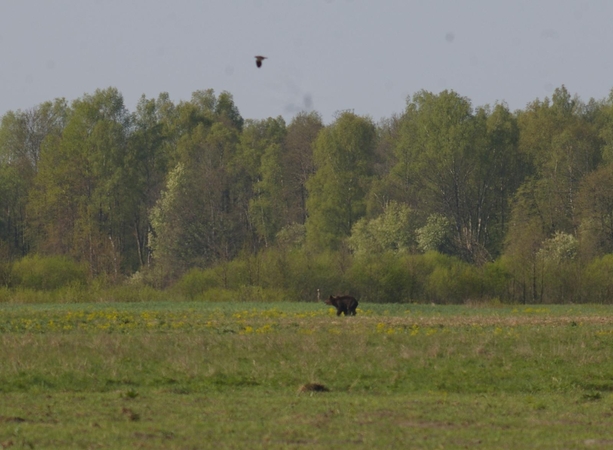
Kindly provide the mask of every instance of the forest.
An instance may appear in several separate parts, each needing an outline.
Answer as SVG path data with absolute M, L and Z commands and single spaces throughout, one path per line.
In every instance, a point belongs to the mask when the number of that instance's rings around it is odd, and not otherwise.
M 13 291 L 62 292 L 123 287 L 149 292 L 167 291 L 193 300 L 316 300 L 317 288 L 327 295 L 344 291 L 369 302 L 492 303 L 613 303 L 613 89 L 607 99 L 584 101 L 561 86 L 548 98 L 534 100 L 523 109 L 511 112 L 505 103 L 478 106 L 454 91 L 418 92 L 408 98 L 404 112 L 377 122 L 349 111 L 339 111 L 328 125 L 317 112 L 300 112 L 288 124 L 281 116 L 262 120 L 244 119 L 230 92 L 195 91 L 189 101 L 173 102 L 165 92 L 154 98 L 142 97 L 132 113 L 115 87 L 95 91 L 71 102 L 58 98 L 29 109 L 6 112 L 0 123 L 0 301 Z

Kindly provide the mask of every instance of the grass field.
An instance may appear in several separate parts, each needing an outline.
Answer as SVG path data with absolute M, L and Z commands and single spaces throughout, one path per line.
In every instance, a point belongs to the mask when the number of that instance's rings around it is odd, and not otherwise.
M 493 307 L 362 304 L 357 317 L 338 317 L 326 305 L 309 303 L 165 303 L 0 305 L 0 448 L 425 448 L 608 448 L 613 446 L 613 308 L 604 306 L 531 306 Z M 309 391 L 308 383 L 324 386 L 324 392 Z

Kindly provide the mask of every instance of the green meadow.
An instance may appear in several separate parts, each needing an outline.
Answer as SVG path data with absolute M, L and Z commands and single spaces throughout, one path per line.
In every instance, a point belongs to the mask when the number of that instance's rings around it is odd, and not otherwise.
M 361 304 L 356 317 L 339 317 L 325 304 L 292 302 L 256 303 L 154 302 L 150 303 L 0 304 L 0 448 L 157 448 L 164 449 L 229 448 L 605 448 L 613 446 L 613 307 L 588 305 L 548 306 Z

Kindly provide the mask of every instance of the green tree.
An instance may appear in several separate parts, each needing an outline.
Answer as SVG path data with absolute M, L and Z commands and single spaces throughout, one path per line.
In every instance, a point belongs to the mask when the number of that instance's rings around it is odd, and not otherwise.
M 600 140 L 597 125 L 591 121 L 592 114 L 587 113 L 584 104 L 577 98 L 570 95 L 564 86 L 556 89 L 551 100 L 536 101 L 529 105 L 526 111 L 520 114 L 518 121 L 520 129 L 520 150 L 533 165 L 536 183 L 532 183 L 532 187 L 537 189 L 535 196 L 542 198 L 540 212 L 544 227 L 550 235 L 556 231 L 576 234 L 578 223 L 577 198 L 582 178 L 596 168 L 600 160 L 602 143 Z
M 581 252 L 583 259 L 587 260 L 613 252 L 613 113 L 613 89 L 607 99 L 602 102 L 591 101 L 586 107 L 583 116 L 586 116 L 589 123 L 596 127 L 598 136 L 601 140 L 602 162 L 597 169 L 583 176 L 580 183 L 577 202 L 579 234 L 581 245 Z
M 591 261 L 585 268 L 583 272 L 583 289 L 584 299 L 591 303 L 603 303 L 610 304 L 613 297 L 613 254 L 606 254 Z
M 233 126 L 239 131 L 241 131 L 244 123 L 244 120 L 240 114 L 238 107 L 234 103 L 233 97 L 228 91 L 223 91 L 219 95 L 215 104 L 215 112 L 218 120 L 229 126 Z
M 508 223 L 511 212 L 511 200 L 519 187 L 529 174 L 530 167 L 523 156 L 519 151 L 519 130 L 516 116 L 509 111 L 506 105 L 497 104 L 486 118 L 487 145 L 485 167 L 480 168 L 478 176 L 483 179 L 483 189 L 487 198 L 482 199 L 487 204 L 483 212 L 489 219 L 486 227 L 488 251 L 493 255 L 500 255 L 503 249 L 505 236 L 508 230 Z
M 271 244 L 285 223 L 284 217 L 286 216 L 287 205 L 285 204 L 283 196 L 283 175 L 282 168 L 279 164 L 282 154 L 282 147 L 276 143 L 267 148 L 261 159 L 260 174 L 259 180 L 254 184 L 254 196 L 250 202 L 249 208 L 251 219 L 259 236 L 263 241 L 265 246 Z
M 63 99 L 58 99 L 52 102 L 46 102 L 34 108 L 24 111 L 10 111 L 3 116 L 0 126 L 0 248 L 4 247 L 9 258 L 25 255 L 29 248 L 29 243 L 26 238 L 27 217 L 26 212 L 27 199 L 37 173 L 41 150 L 46 143 L 61 136 L 65 123 L 68 110 L 66 103 Z
M 382 119 L 377 125 L 377 131 L 378 137 L 375 151 L 374 172 L 374 178 L 369 190 L 367 202 L 367 217 L 374 217 L 382 213 L 383 211 L 390 202 L 404 203 L 408 203 L 407 187 L 402 177 L 396 177 L 391 174 L 398 162 L 395 150 L 397 148 L 402 124 L 402 117 L 398 115 L 392 115 L 391 117 Z
M 202 123 L 180 139 L 178 151 L 182 158 L 167 178 L 166 186 L 151 215 L 152 231 L 151 242 L 155 264 L 171 280 L 192 267 L 206 267 L 216 262 L 230 260 L 251 242 L 252 231 L 248 214 L 249 196 L 241 189 L 245 186 L 236 178 L 243 172 L 236 170 L 239 137 L 236 129 L 221 122 L 216 122 L 209 128 Z
M 151 211 L 149 220 L 151 224 L 149 242 L 153 256 L 160 267 L 160 272 L 173 274 L 173 268 L 177 268 L 181 263 L 183 246 L 182 237 L 184 233 L 184 221 L 179 204 L 183 199 L 186 191 L 185 166 L 180 162 L 168 175 L 165 187 L 160 197 Z
M 594 105 L 592 109 L 596 110 L 600 113 L 597 116 L 598 120 L 594 121 L 599 124 L 599 136 L 603 143 L 602 152 L 602 156 L 604 161 L 609 164 L 613 162 L 613 90 L 612 88 L 607 99 L 600 103 L 601 104 Z
M 450 221 L 444 216 L 440 214 L 434 214 L 429 216 L 424 226 L 416 230 L 416 238 L 419 249 L 425 253 L 431 251 L 447 254 L 454 254 L 455 250 L 453 246 L 452 236 L 453 230 Z
M 570 263 L 563 265 L 570 272 L 561 274 L 561 266 L 554 266 L 542 257 L 542 246 L 560 233 L 577 236 L 583 213 L 592 218 L 583 221 L 582 229 L 587 232 L 593 222 L 593 215 L 587 212 L 589 208 L 582 210 L 581 205 L 591 203 L 591 199 L 581 200 L 580 192 L 583 178 L 596 168 L 600 160 L 601 142 L 598 136 L 597 119 L 599 115 L 593 104 L 589 108 L 576 97 L 572 97 L 563 86 L 555 90 L 552 100 L 535 101 L 517 117 L 520 132 L 519 149 L 532 175 L 527 178 L 515 195 L 510 227 L 507 235 L 505 253 L 512 274 L 521 291 L 523 301 L 550 301 L 556 289 L 560 292 L 564 289 L 552 288 L 551 280 L 558 276 L 576 280 L 576 271 L 570 269 Z M 569 294 L 576 300 L 576 291 L 567 286 Z M 583 192 L 589 192 L 586 184 Z
M 128 149 L 127 141 L 130 124 L 130 116 L 124 105 L 122 96 L 115 88 L 108 88 L 74 101 L 62 136 L 45 146 L 42 151 L 34 190 L 32 188 L 28 207 L 32 218 L 30 230 L 37 250 L 46 253 L 72 256 L 80 261 L 87 261 L 94 274 L 104 272 L 117 275 L 121 267 L 121 248 L 126 235 L 125 224 L 131 205 L 126 181 L 128 161 L 126 157 Z
M 308 218 L 306 222 L 307 244 L 320 248 L 336 248 L 342 239 L 350 235 L 352 225 L 366 213 L 366 197 L 373 174 L 374 151 L 376 144 L 376 129 L 371 120 L 348 112 L 339 115 L 334 123 L 321 131 L 315 143 L 314 152 L 314 160 L 317 172 L 306 182 L 309 195 L 307 202 Z
M 404 205 L 392 201 L 385 208 L 382 214 L 376 218 L 372 219 L 363 218 L 354 224 L 351 235 L 348 239 L 349 246 L 357 255 L 364 254 L 379 254 L 387 251 L 398 252 L 407 252 L 415 247 L 414 226 L 411 209 Z
M 453 226 L 454 247 L 465 260 L 481 263 L 492 258 L 492 254 L 499 251 L 505 225 L 503 215 L 508 207 L 502 198 L 516 186 L 515 176 L 509 168 L 515 166 L 517 130 L 512 116 L 504 105 L 496 105 L 493 112 L 484 107 L 474 111 L 468 99 L 461 97 L 453 91 L 444 91 L 437 95 L 422 90 L 409 101 L 404 115 L 395 152 L 397 161 L 390 174 L 393 182 L 404 195 L 404 201 L 422 214 L 422 220 L 433 214 L 444 215 Z
M 537 303 L 541 301 L 541 290 L 539 285 L 541 278 L 542 267 L 537 256 L 543 242 L 550 234 L 550 230 L 544 223 L 542 215 L 546 200 L 539 195 L 538 182 L 531 178 L 519 188 L 513 200 L 512 211 L 510 217 L 509 229 L 506 238 L 503 256 L 505 265 L 512 277 L 511 290 L 511 295 L 514 300 L 524 303 Z
M 129 214 L 126 218 L 128 226 L 132 229 L 134 239 L 124 242 L 123 252 L 127 270 L 133 271 L 150 264 L 151 258 L 150 247 L 148 237 L 151 226 L 149 214 L 159 197 L 167 175 L 170 162 L 176 152 L 175 148 L 177 140 L 173 133 L 173 127 L 175 107 L 169 99 L 167 94 L 161 94 L 157 100 L 142 97 L 137 105 L 136 111 L 132 114 L 132 128 L 128 142 L 129 146 L 124 169 L 126 173 L 124 180 L 130 193 Z
M 581 282 L 580 281 L 580 270 L 577 262 L 578 246 L 578 241 L 573 235 L 562 232 L 556 232 L 553 236 L 542 243 L 541 247 L 537 253 L 537 257 L 542 266 L 542 276 L 540 297 L 543 302 L 550 303 L 555 303 L 578 302 L 581 300 L 580 293 Z
M 315 166 L 313 156 L 313 147 L 316 139 L 323 126 L 321 118 L 316 112 L 306 113 L 302 112 L 295 116 L 287 128 L 283 145 L 284 151 L 281 157 L 284 186 L 284 198 L 287 205 L 287 213 L 285 225 L 290 227 L 294 224 L 305 224 L 307 217 L 307 181 L 315 172 Z
M 287 207 L 284 190 L 285 176 L 282 165 L 282 158 L 284 151 L 283 142 L 286 132 L 285 122 L 281 116 L 260 121 L 247 121 L 241 134 L 241 141 L 240 150 L 235 167 L 242 172 L 241 180 L 244 190 L 250 198 L 249 203 L 249 215 L 257 234 L 266 247 L 273 242 L 275 236 L 285 223 L 284 218 L 287 214 Z
M 581 250 L 584 258 L 591 259 L 613 252 L 613 164 L 610 163 L 585 176 L 582 180 L 577 201 L 580 218 L 579 234 L 581 238 Z

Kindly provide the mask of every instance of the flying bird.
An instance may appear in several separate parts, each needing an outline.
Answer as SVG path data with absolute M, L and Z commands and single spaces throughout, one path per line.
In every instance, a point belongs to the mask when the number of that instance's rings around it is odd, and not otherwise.
M 256 65 L 259 69 L 262 65 L 262 61 L 265 59 L 267 59 L 267 57 L 263 56 L 255 56 L 256 60 Z

